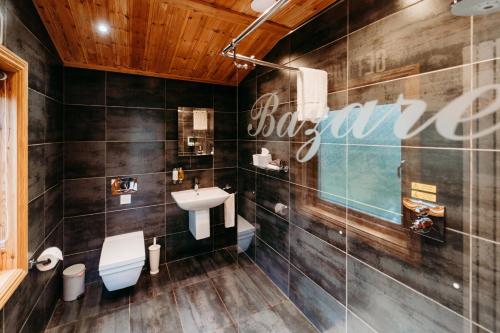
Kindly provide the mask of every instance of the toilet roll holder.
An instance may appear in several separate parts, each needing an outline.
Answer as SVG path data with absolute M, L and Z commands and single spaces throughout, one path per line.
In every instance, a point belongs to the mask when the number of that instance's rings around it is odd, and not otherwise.
M 30 270 L 34 268 L 35 267 L 39 264 L 44 265 L 48 265 L 52 262 L 50 258 L 48 258 L 44 260 L 37 260 L 33 258 L 28 261 L 28 266 Z

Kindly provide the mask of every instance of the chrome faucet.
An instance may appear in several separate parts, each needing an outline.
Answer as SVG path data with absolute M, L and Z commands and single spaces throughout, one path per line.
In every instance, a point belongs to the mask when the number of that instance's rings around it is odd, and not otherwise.
M 195 177 L 194 182 L 194 188 L 195 192 L 198 192 L 199 188 L 199 181 L 198 177 Z

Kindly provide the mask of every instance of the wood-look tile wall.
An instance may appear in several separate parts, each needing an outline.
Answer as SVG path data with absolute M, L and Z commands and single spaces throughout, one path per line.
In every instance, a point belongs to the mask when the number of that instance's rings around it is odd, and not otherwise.
M 162 246 L 161 262 L 172 261 L 236 244 L 236 228 L 224 228 L 222 208 L 212 209 L 212 230 L 210 238 L 196 241 L 188 229 L 188 212 L 181 210 L 173 201 L 170 192 L 193 188 L 194 177 L 198 177 L 202 186 L 231 186 L 234 191 L 237 187 L 237 165 L 236 88 L 108 72 L 65 68 L 64 75 L 64 244 L 65 266 L 81 262 L 87 265 L 87 281 L 99 280 L 98 265 L 104 237 L 140 230 L 144 231 L 146 245 L 151 245 L 154 236 Z M 215 156 L 187 157 L 177 157 L 177 106 L 207 107 L 215 109 Z M 138 192 L 132 195 L 132 204 L 120 205 L 118 197 L 111 196 L 110 181 L 115 176 L 133 176 L 138 178 Z M 186 179 L 183 185 L 172 185 L 171 172 L 174 167 L 183 167 L 186 172 Z
M 369 194 L 377 208 L 389 210 L 380 194 L 360 177 L 359 170 L 349 169 L 349 161 L 361 159 L 366 167 L 365 178 L 378 177 L 375 166 L 392 150 L 400 151 L 405 161 L 402 180 L 402 195 L 408 196 L 411 180 L 438 186 L 438 202 L 447 208 L 446 243 L 440 244 L 403 231 L 407 243 L 405 253 L 396 251 L 381 240 L 392 237 L 391 228 L 380 226 L 378 237 L 358 229 L 359 214 L 347 204 L 331 210 L 329 217 L 307 212 L 303 202 L 313 202 L 322 194 L 318 179 L 319 156 L 306 163 L 298 163 L 295 158 L 298 148 L 309 138 L 302 131 L 293 138 L 249 136 L 247 126 L 253 123 L 249 111 L 256 99 L 266 93 L 275 92 L 282 103 L 275 114 L 295 110 L 296 88 L 295 73 L 258 67 L 238 86 L 239 168 L 239 214 L 257 226 L 256 238 L 247 253 L 292 300 L 320 331 L 326 332 L 356 332 L 494 332 L 500 330 L 498 287 L 500 244 L 498 229 L 500 193 L 497 174 L 499 165 L 498 133 L 477 140 L 455 141 L 444 139 L 432 125 L 414 137 L 394 146 L 382 135 L 369 144 L 324 137 L 322 144 L 335 158 L 328 170 L 332 177 L 345 175 L 346 185 L 338 191 L 347 200 L 355 200 L 359 188 Z M 401 92 L 407 98 L 426 100 L 427 108 L 424 118 L 429 119 L 450 101 L 475 87 L 500 82 L 500 30 L 497 24 L 500 14 L 478 17 L 455 17 L 450 14 L 448 1 L 436 0 L 387 1 L 345 0 L 339 2 L 281 41 L 267 56 L 267 60 L 284 64 L 322 69 L 328 72 L 329 108 L 336 111 L 349 103 L 377 100 L 379 105 L 395 103 Z M 290 174 L 280 174 L 253 169 L 250 155 L 266 146 L 274 156 L 290 161 Z M 463 124 L 456 133 L 467 136 L 491 126 L 499 116 L 498 112 L 489 118 Z M 472 112 L 477 113 L 495 97 L 485 95 L 475 104 Z M 274 214 L 274 205 L 279 202 L 290 207 L 285 214 Z
M 63 249 L 63 204 L 62 183 L 63 115 L 62 92 L 63 66 L 31 1 L 25 0 L 0 0 L 0 10 L 6 22 L 4 34 L 4 45 L 29 63 L 29 87 L 28 96 L 29 102 L 28 145 L 28 178 L 29 203 L 28 224 L 28 249 L 30 258 L 37 258 L 45 248 L 53 246 Z M 59 297 L 61 288 L 62 263 L 54 269 L 46 272 L 31 269 L 27 276 L 0 312 L 0 332 L 36 332 L 43 331 Z

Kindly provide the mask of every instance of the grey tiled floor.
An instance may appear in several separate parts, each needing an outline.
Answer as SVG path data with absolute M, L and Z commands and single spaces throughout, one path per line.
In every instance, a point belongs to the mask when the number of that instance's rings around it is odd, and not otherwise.
M 142 274 L 138 283 L 135 287 L 113 293 L 108 293 L 100 283 L 89 284 L 84 298 L 74 302 L 65 302 L 59 301 L 45 333 L 65 332 L 119 333 L 126 332 L 183 332 L 187 333 L 274 332 L 278 333 L 295 332 L 317 332 L 314 328 L 272 282 L 247 258 L 243 255 L 236 260 L 232 249 L 225 249 L 211 253 L 163 265 L 158 276 L 150 276 L 146 271 Z

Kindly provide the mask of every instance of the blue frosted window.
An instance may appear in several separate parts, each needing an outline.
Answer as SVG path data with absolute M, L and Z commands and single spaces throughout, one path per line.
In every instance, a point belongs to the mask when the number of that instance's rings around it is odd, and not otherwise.
M 398 168 L 401 164 L 401 140 L 394 135 L 394 124 L 401 111 L 399 105 L 384 105 L 376 107 L 370 120 L 369 124 L 373 124 L 378 120 L 384 118 L 383 122 L 369 135 L 363 139 L 354 138 L 351 133 L 342 139 L 332 137 L 328 128 L 323 135 L 319 153 L 319 179 L 320 199 L 348 207 L 354 210 L 374 216 L 397 224 L 401 224 L 401 180 L 398 176 Z M 347 123 L 341 133 L 355 120 L 359 113 L 360 109 L 355 109 L 349 114 Z M 322 124 L 328 124 L 335 115 L 334 110 Z

